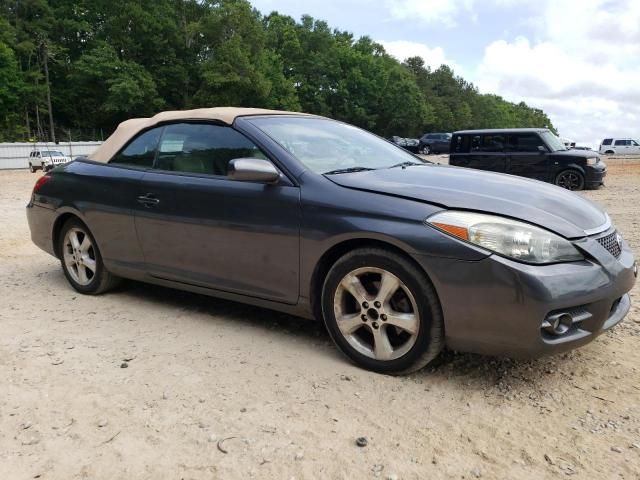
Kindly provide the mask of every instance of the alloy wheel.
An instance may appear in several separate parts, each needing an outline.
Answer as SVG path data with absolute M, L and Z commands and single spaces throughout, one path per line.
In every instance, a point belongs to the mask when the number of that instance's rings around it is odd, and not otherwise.
M 80 228 L 74 227 L 67 232 L 64 239 L 63 248 L 63 258 L 66 269 L 73 280 L 82 286 L 86 286 L 90 284 L 96 275 L 97 265 L 95 248 L 89 235 Z
M 557 184 L 559 186 L 569 190 L 578 190 L 582 187 L 582 182 L 581 178 L 579 174 L 574 172 L 564 172 L 558 177 Z
M 342 278 L 336 290 L 334 297 L 334 313 L 338 328 L 343 337 L 356 351 L 370 358 L 382 361 L 394 360 L 406 354 L 415 344 L 420 328 L 420 314 L 414 297 L 409 289 L 398 277 L 383 269 L 372 267 L 364 267 L 353 270 Z

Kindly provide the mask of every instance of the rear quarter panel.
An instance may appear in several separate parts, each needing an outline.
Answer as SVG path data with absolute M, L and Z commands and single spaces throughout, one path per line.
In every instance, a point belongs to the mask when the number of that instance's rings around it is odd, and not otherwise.
M 143 258 L 136 235 L 134 220 L 134 207 L 139 187 L 139 181 L 143 174 L 142 170 L 129 169 L 87 161 L 75 161 L 56 169 L 52 174 L 52 180 L 43 187 L 39 200 L 54 207 L 58 223 L 69 214 L 79 217 L 87 226 L 95 238 L 107 268 L 115 274 L 129 275 L 129 270 L 138 270 L 143 268 Z

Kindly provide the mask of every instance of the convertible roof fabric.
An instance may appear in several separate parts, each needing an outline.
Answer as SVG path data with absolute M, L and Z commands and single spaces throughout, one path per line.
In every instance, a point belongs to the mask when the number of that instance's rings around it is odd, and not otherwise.
M 231 126 L 237 117 L 257 115 L 309 115 L 304 113 L 252 108 L 220 107 L 179 111 L 166 111 L 149 118 L 136 118 L 124 121 L 118 126 L 116 130 L 101 146 L 88 156 L 90 160 L 106 163 L 126 144 L 141 131 L 164 122 L 186 120 L 212 120 L 222 122 Z

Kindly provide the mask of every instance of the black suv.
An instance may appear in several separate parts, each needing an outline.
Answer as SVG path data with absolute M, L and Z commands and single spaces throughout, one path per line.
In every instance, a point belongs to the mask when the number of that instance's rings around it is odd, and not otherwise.
M 418 149 L 419 153 L 427 155 L 431 153 L 445 153 L 449 151 L 450 147 L 450 142 L 452 137 L 452 133 L 429 133 L 423 135 L 420 139 Z
M 548 129 L 526 128 L 528 129 L 505 129 L 460 131 L 453 134 L 450 152 L 450 165 L 466 167 L 521 176 L 552 183 L 570 190 L 580 190 L 586 188 L 597 188 L 605 183 L 606 165 L 594 151 L 570 150 Z

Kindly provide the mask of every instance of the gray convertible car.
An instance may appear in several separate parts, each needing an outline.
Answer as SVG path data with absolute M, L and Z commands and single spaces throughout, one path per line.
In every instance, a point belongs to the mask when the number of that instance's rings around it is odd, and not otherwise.
M 401 373 L 419 369 L 435 358 L 445 345 L 457 350 L 527 358 L 582 346 L 621 321 L 631 307 L 629 293 L 638 273 L 632 252 L 600 206 L 562 188 L 518 177 L 426 163 L 391 143 L 353 126 L 313 115 L 253 109 L 215 108 L 161 113 L 151 118 L 127 120 L 92 156 L 58 167 L 37 181 L 26 211 L 34 243 L 59 259 L 69 283 L 80 293 L 97 294 L 107 291 L 122 277 L 244 302 L 323 321 L 338 348 L 359 365 L 378 372 Z

